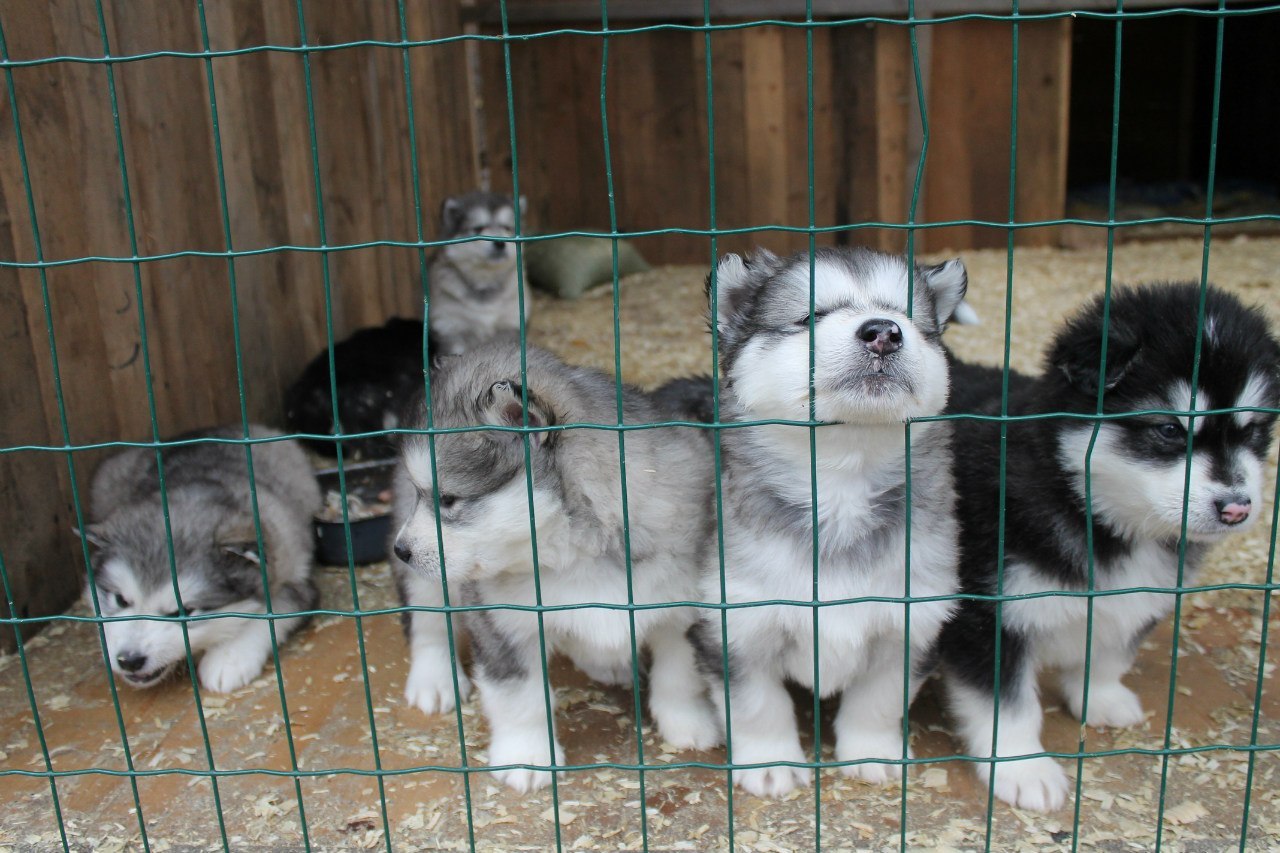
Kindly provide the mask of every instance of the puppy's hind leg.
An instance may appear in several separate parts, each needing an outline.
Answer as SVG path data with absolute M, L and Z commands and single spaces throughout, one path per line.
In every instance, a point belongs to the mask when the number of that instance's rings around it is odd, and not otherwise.
M 649 675 L 649 707 L 663 740 L 681 749 L 706 749 L 721 743 L 721 727 L 705 694 L 702 680 L 695 662 L 694 650 L 683 624 L 677 625 L 658 625 L 653 628 L 646 639 L 652 654 L 652 663 Z

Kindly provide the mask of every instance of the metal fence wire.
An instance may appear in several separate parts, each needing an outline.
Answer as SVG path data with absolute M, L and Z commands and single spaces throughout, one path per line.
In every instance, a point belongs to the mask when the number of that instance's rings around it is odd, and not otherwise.
M 1121 0 L 1114 9 L 1046 10 L 1052 4 L 1028 4 L 1036 11 L 1023 11 L 1018 0 L 998 12 L 918 16 L 914 0 L 905 2 L 905 15 L 815 19 L 813 0 L 806 2 L 804 19 L 726 21 L 713 17 L 711 0 L 704 0 L 702 22 L 620 27 L 611 22 L 607 0 L 600 1 L 598 27 L 512 34 L 505 1 L 499 3 L 501 34 L 467 34 L 422 40 L 410 40 L 405 16 L 405 0 L 396 0 L 400 39 L 393 41 L 361 41 L 313 45 L 302 0 L 295 0 L 298 43 L 250 45 L 229 50 L 211 50 L 204 0 L 193 0 L 200 22 L 201 48 L 197 51 L 166 50 L 117 56 L 109 38 L 101 0 L 94 1 L 101 54 L 92 56 L 51 56 L 14 61 L 10 58 L 6 29 L 11 24 L 0 9 L 0 56 L 30 222 L 13 224 L 15 228 L 29 226 L 35 250 L 34 259 L 4 259 L 0 266 L 34 270 L 39 275 L 53 382 L 57 394 L 61 445 L 0 447 L 0 453 L 57 454 L 63 457 L 74 490 L 84 481 L 78 454 L 103 448 L 143 447 L 153 449 L 161 474 L 162 501 L 166 502 L 166 530 L 169 522 L 164 481 L 164 451 L 189 442 L 162 441 L 151 374 L 153 354 L 149 346 L 143 298 L 142 265 L 181 257 L 211 257 L 225 259 L 234 331 L 236 375 L 244 437 L 224 443 L 243 445 L 252 483 L 253 446 L 270 439 L 250 438 L 238 305 L 237 262 L 245 256 L 299 251 L 314 254 L 321 271 L 325 297 L 325 327 L 329 339 L 330 376 L 333 372 L 334 320 L 330 255 L 383 245 L 415 250 L 424 312 L 429 314 L 427 249 L 452 243 L 486 238 L 462 237 L 455 240 L 426 240 L 418 153 L 411 142 L 412 181 L 416 237 L 411 241 L 382 240 L 349 245 L 330 245 L 324 214 L 324 187 L 312 84 L 312 55 L 324 51 L 399 51 L 405 90 L 409 140 L 416 139 L 415 97 L 409 57 L 416 51 L 429 51 L 441 44 L 469 40 L 501 45 L 506 79 L 506 120 L 510 126 L 511 180 L 515 195 L 520 196 L 520 170 L 518 156 L 510 45 L 522 41 L 559 36 L 599 39 L 603 47 L 599 73 L 601 144 L 603 147 L 610 217 L 609 233 L 591 235 L 612 242 L 612 300 L 617 419 L 612 423 L 572 423 L 553 428 L 563 430 L 592 429 L 616 432 L 621 468 L 624 540 L 630 586 L 631 546 L 627 513 L 626 447 L 629 431 L 678 425 L 707 429 L 714 439 L 716 463 L 715 504 L 721 569 L 721 600 L 700 605 L 720 612 L 721 627 L 728 634 L 728 612 L 736 607 L 811 607 L 814 631 L 814 681 L 818 683 L 818 626 L 825 607 L 853 602 L 824 600 L 818 587 L 819 544 L 815 533 L 812 547 L 813 594 L 809 601 L 729 603 L 724 593 L 723 488 L 720 480 L 720 430 L 778 422 L 720 423 L 719 380 L 715 380 L 715 420 L 710 425 L 681 422 L 623 425 L 622 352 L 618 286 L 618 239 L 670 233 L 706 237 L 711 273 L 711 303 L 715 304 L 717 286 L 715 271 L 719 238 L 727 235 L 781 230 L 806 234 L 811 257 L 819 234 L 850 231 L 855 242 L 859 231 L 872 227 L 904 232 L 909 265 L 914 262 L 916 233 L 922 229 L 967 225 L 1003 230 L 1008 235 L 1003 340 L 1006 379 L 1000 415 L 939 416 L 920 421 L 960 418 L 1001 422 L 1001 483 L 1000 529 L 1004 526 L 1004 477 L 1009 423 L 1028 418 L 1008 415 L 1008 371 L 1013 326 L 1014 240 L 1020 229 L 1071 224 L 1106 230 L 1106 294 L 1109 304 L 1117 230 L 1137 225 L 1175 222 L 1203 226 L 1201 321 L 1213 226 L 1254 220 L 1280 222 L 1280 214 L 1214 217 L 1214 186 L 1216 173 L 1218 115 L 1222 92 L 1223 34 L 1227 25 L 1249 27 L 1249 16 L 1280 12 L 1280 4 L 1230 7 L 1220 0 L 1216 7 L 1125 10 Z M 40 743 L 40 767 L 0 766 L 0 776 L 48 779 L 49 825 L 57 825 L 61 847 L 67 851 L 79 845 L 67 834 L 60 784 L 70 777 L 97 775 L 123 777 L 130 786 L 136 821 L 135 843 L 145 850 L 168 848 L 163 839 L 152 838 L 137 780 L 167 776 L 209 780 L 219 837 L 206 839 L 209 846 L 221 846 L 226 851 L 238 845 L 224 818 L 223 784 L 230 776 L 280 776 L 291 780 L 297 805 L 298 843 L 309 850 L 314 843 L 302 781 L 343 774 L 368 777 L 377 786 L 378 814 L 374 820 L 382 831 L 379 842 L 390 852 L 394 840 L 385 794 L 387 778 L 413 774 L 460 774 L 466 810 L 466 832 L 455 839 L 462 848 L 477 849 L 476 784 L 484 784 L 490 767 L 477 764 L 467 752 L 468 718 L 458 700 L 453 716 L 457 731 L 457 765 L 439 763 L 392 769 L 384 768 L 379 747 L 379 731 L 361 620 L 414 608 L 362 608 L 354 563 L 348 562 L 351 610 L 323 608 L 311 612 L 350 619 L 356 628 L 373 770 L 344 767 L 302 768 L 297 751 L 290 708 L 305 700 L 305 691 L 286 691 L 274 637 L 272 637 L 275 676 L 288 756 L 288 770 L 219 764 L 209 738 L 207 702 L 192 664 L 188 625 L 199 620 L 224 618 L 226 614 L 190 614 L 183 610 L 175 617 L 103 617 L 94 582 L 88 542 L 81 534 L 85 570 L 90 580 L 92 616 L 63 615 L 20 618 L 3 554 L 0 554 L 0 577 L 12 617 L 2 620 L 17 639 L 17 654 L 30 713 L 30 723 Z M 1081 726 L 1077 749 L 1043 754 L 1075 763 L 1074 808 L 1055 817 L 1062 831 L 1062 845 L 1081 846 L 1081 802 L 1084 794 L 1084 761 L 1118 755 L 1148 755 L 1159 762 L 1160 794 L 1155 813 L 1149 815 L 1157 848 L 1165 844 L 1165 796 L 1171 763 L 1189 753 L 1220 750 L 1248 754 L 1248 774 L 1234 843 L 1240 849 L 1268 843 L 1250 836 L 1250 808 L 1255 796 L 1255 768 L 1260 755 L 1280 746 L 1259 738 L 1270 620 L 1270 594 L 1278 588 L 1273 582 L 1276 555 L 1276 501 L 1273 498 L 1270 521 L 1273 529 L 1263 583 L 1183 586 L 1180 556 L 1175 599 L 1173 645 L 1168 657 L 1169 689 L 1161 748 L 1089 749 Z M 911 70 L 923 137 L 906 221 L 819 224 L 815 211 L 814 34 L 816 29 L 872 24 L 906 28 L 910 39 Z M 619 231 L 619 216 L 614 197 L 614 176 L 607 104 L 609 53 L 612 41 L 625 35 L 668 29 L 700 34 L 704 44 L 707 138 L 709 168 L 709 227 L 707 229 L 661 228 L 647 231 Z M 1019 30 L 1028 23 L 1070 16 L 1108 22 L 1115 29 L 1107 217 L 1105 220 L 1062 219 L 1019 222 L 1015 216 L 1015 194 L 1018 180 Z M 1133 20 L 1179 15 L 1197 16 L 1216 23 L 1216 51 L 1213 64 L 1213 111 L 1209 142 L 1208 180 L 1203 218 L 1187 218 L 1172 215 L 1129 220 L 1116 220 L 1122 61 L 1125 25 Z M 804 223 L 765 223 L 746 228 L 718 229 L 715 105 L 711 56 L 717 34 L 752 27 L 797 28 L 803 30 L 806 44 L 808 221 Z M 923 171 L 931 142 L 928 104 L 922 82 L 920 42 L 927 29 L 958 21 L 997 21 L 1007 26 L 1014 59 L 1009 71 L 1013 94 L 1010 138 L 1008 214 L 1003 222 L 966 219 L 945 222 L 922 222 L 917 219 Z M 129 255 L 116 257 L 47 258 L 24 144 L 24 122 L 31 118 L 20 114 L 14 86 L 14 69 L 55 63 L 79 63 L 102 68 L 103 97 L 110 100 L 118 162 L 121 209 L 129 235 Z M 311 182 L 318 215 L 319 244 L 238 250 L 233 240 L 215 82 L 214 61 L 238 55 L 263 52 L 300 54 L 306 97 L 307 135 L 311 153 Z M 216 164 L 221 230 L 226 238 L 223 252 L 177 251 L 149 256 L 139 255 L 138 224 L 134 218 L 130 171 L 145 170 L 145 163 L 128 162 L 120 122 L 116 70 L 121 63 L 142 62 L 156 57 L 180 58 L 204 66 Z M 74 445 L 64 400 L 55 319 L 50 308 L 49 269 L 91 263 L 123 264 L 131 269 L 141 344 L 140 358 L 146 371 L 152 440 L 139 442 L 122 441 Z M 1175 744 L 1173 710 L 1178 697 L 1179 634 L 1184 594 L 1212 589 L 1250 590 L 1263 595 L 1260 650 L 1247 740 L 1192 747 Z M 114 619 L 166 618 L 182 626 L 191 688 L 203 738 L 202 766 L 138 766 L 107 658 L 104 624 Z M 37 683 L 28 665 L 27 645 L 34 630 L 54 622 L 87 622 L 95 626 L 102 647 L 102 672 L 114 706 L 116 733 L 126 769 L 104 767 L 55 768 L 36 693 L 51 686 Z M 554 700 L 547 676 L 548 659 L 542 624 L 545 612 L 559 608 L 607 607 L 627 610 L 631 627 L 635 761 L 595 761 L 553 767 L 572 776 L 607 769 L 633 775 L 639 786 L 636 828 L 641 834 L 641 846 L 650 848 L 649 810 L 645 807 L 647 787 L 654 773 L 670 773 L 683 767 L 722 771 L 729 849 L 737 849 L 741 845 L 742 794 L 735 795 L 731 776 L 734 765 L 732 743 L 728 744 L 723 761 L 647 761 L 641 723 L 639 652 L 635 637 L 636 611 L 655 606 L 689 606 L 690 602 L 673 602 L 660 605 L 637 604 L 630 594 L 626 605 L 602 604 L 544 606 L 538 577 L 538 558 L 529 435 L 535 427 L 509 428 L 524 439 L 529 525 L 534 544 L 532 556 L 537 602 L 533 608 L 493 603 L 482 609 L 523 609 L 537 612 L 543 669 L 543 699 L 549 721 Z M 814 390 L 811 378 L 808 419 L 791 423 L 795 429 L 808 431 L 811 463 L 809 473 L 813 529 L 818 530 L 817 431 L 824 425 L 815 418 Z M 823 829 L 840 816 L 830 813 L 830 802 L 823 797 L 823 776 L 815 772 L 812 794 L 813 849 L 824 847 Z M 896 836 L 876 839 L 876 845 L 904 849 L 917 843 L 908 838 L 908 812 L 913 804 L 908 774 L 903 774 Z M 815 771 L 857 763 L 825 760 L 821 752 L 822 711 L 816 689 L 812 708 L 812 760 L 802 765 Z M 569 849 L 573 842 L 565 835 L 565 808 L 557 776 L 552 775 L 551 798 L 555 850 Z M 985 755 L 908 758 L 906 750 L 895 763 L 905 766 L 994 761 Z M 419 609 L 446 614 L 452 651 L 455 614 L 476 609 L 450 604 L 446 562 L 444 607 Z M 516 255 L 523 257 L 525 246 L 532 241 L 556 238 L 581 231 L 539 235 L 524 234 L 516 206 Z M 904 424 L 904 445 L 908 451 L 905 530 L 911 530 L 910 436 L 913 424 Z M 1096 595 L 1148 590 L 1093 591 L 1093 555 L 1090 554 L 1090 584 L 1087 592 L 1065 593 L 1086 597 L 1091 627 Z M 857 599 L 855 601 L 888 601 L 896 604 L 930 600 L 912 596 L 909 571 L 900 597 Z M 992 847 L 994 772 L 985 809 L 985 847 Z M 712 323 L 706 366 L 712 377 L 718 376 L 716 323 Z M 435 429 L 428 406 L 427 428 L 416 431 L 428 437 L 435 466 L 435 436 L 459 430 Z M 1184 480 L 1183 551 L 1185 551 L 1186 493 L 1190 486 L 1192 438 L 1188 437 L 1186 478 Z M 813 265 L 810 264 L 810 375 L 813 375 Z M 1093 423 L 1093 441 L 1096 441 L 1102 417 L 1102 383 L 1099 384 L 1097 417 L 1082 416 Z M 1005 600 L 1002 583 L 995 596 L 970 596 L 995 602 L 998 624 Z M 260 554 L 265 554 L 255 488 L 254 516 Z M 168 550 L 174 593 L 180 597 L 171 537 Z M 239 619 L 277 619 L 268 599 L 266 614 L 235 614 Z M 341 443 L 337 442 L 341 488 L 345 497 L 347 487 Z M 903 680 L 903 735 L 910 735 L 905 711 L 911 692 Z M 77 528 L 85 529 L 85 511 L 77 499 L 74 507 Z M 345 500 L 342 506 L 349 553 L 351 534 Z M 1105 373 L 1107 337 L 1103 335 L 1101 372 Z M 1203 322 L 1197 322 L 1197 371 Z M 910 673 L 913 662 L 906 642 L 905 672 Z M 732 715 L 727 682 L 724 689 L 727 716 Z M 437 524 L 437 542 L 444 555 L 443 535 Z M 265 564 L 262 567 L 263 588 L 269 596 Z M 424 386 L 430 400 L 430 375 L 424 375 Z M 527 425 L 527 384 L 522 381 Z M 1083 417 L 1064 413 L 1036 417 Z M 910 565 L 910 536 L 905 544 Z M 461 699 L 455 674 L 455 698 Z M 721 651 L 727 669 L 727 646 Z M 1086 651 L 1086 685 L 1090 650 Z M 1086 492 L 1091 488 L 1086 465 Z M 332 414 L 338 423 L 337 403 Z

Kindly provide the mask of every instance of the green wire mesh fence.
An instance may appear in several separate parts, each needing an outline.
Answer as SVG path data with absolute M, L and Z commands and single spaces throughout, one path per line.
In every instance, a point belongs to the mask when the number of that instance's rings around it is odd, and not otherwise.
M 8 37 L 14 24 L 0 11 L 0 55 L 29 222 L 13 224 L 30 229 L 35 257 L 0 259 L 0 268 L 27 269 L 36 273 L 42 296 L 54 392 L 58 400 L 60 444 L 14 444 L 0 448 L 0 452 L 62 455 L 74 492 L 85 479 L 76 457 L 87 451 L 135 446 L 153 449 L 161 474 L 162 501 L 165 501 L 164 450 L 192 442 L 163 440 L 152 382 L 153 353 L 148 345 L 142 266 L 191 256 L 225 260 L 235 349 L 239 418 L 252 483 L 254 445 L 271 440 L 250 438 L 250 420 L 238 303 L 237 261 L 263 254 L 298 253 L 316 257 L 324 293 L 326 335 L 332 376 L 335 325 L 331 258 L 335 254 L 385 246 L 415 253 L 424 310 L 429 314 L 427 250 L 449 243 L 478 239 L 428 240 L 418 151 L 411 143 L 410 158 L 415 238 L 331 245 L 325 219 L 325 177 L 321 166 L 321 147 L 326 143 L 317 131 L 312 55 L 331 51 L 398 51 L 401 61 L 409 139 L 417 139 L 419 118 L 416 116 L 411 54 L 462 41 L 493 44 L 502 48 L 513 195 L 521 194 L 511 47 L 519 42 L 558 37 L 600 39 L 602 58 L 598 74 L 602 148 L 609 205 L 609 232 L 592 236 L 612 241 L 614 369 L 618 419 L 614 423 L 557 425 L 554 429 L 600 429 L 617 433 L 624 520 L 628 511 L 626 445 L 629 431 L 678 425 L 708 429 L 715 440 L 717 549 L 721 566 L 721 599 L 700 606 L 719 611 L 722 631 L 728 632 L 728 613 L 739 606 L 809 607 L 814 617 L 814 684 L 819 685 L 818 628 L 824 609 L 845 603 L 823 599 L 818 583 L 820 548 L 815 535 L 812 549 L 813 596 L 809 601 L 729 603 L 723 585 L 724 555 L 720 430 L 778 422 L 720 423 L 719 382 L 717 377 L 718 332 L 713 322 L 706 368 L 715 386 L 715 415 L 713 425 L 664 422 L 655 424 L 624 424 L 618 240 L 673 233 L 707 238 L 712 304 L 715 304 L 718 238 L 759 232 L 792 232 L 806 236 L 811 257 L 819 237 L 828 234 L 848 234 L 855 243 L 862 229 L 877 228 L 902 232 L 909 264 L 914 261 L 918 231 L 965 224 L 1003 230 L 1007 236 L 1003 365 L 1007 377 L 999 416 L 938 416 L 924 420 L 983 419 L 1001 422 L 1001 530 L 1005 514 L 1004 473 L 1008 425 L 1027 418 L 1011 416 L 1008 408 L 1008 375 L 1013 327 L 1015 238 L 1024 229 L 1076 225 L 1106 230 L 1106 295 L 1111 296 L 1112 268 L 1117 230 L 1143 224 L 1178 223 L 1203 227 L 1203 250 L 1199 280 L 1208 281 L 1213 227 L 1248 222 L 1280 222 L 1280 213 L 1214 217 L 1218 117 L 1222 93 L 1224 29 L 1229 25 L 1247 26 L 1250 16 L 1280 13 L 1280 4 L 1229 7 L 1224 0 L 1213 7 L 1126 10 L 1122 1 L 1113 8 L 1045 10 L 1046 4 L 1027 4 L 1034 11 L 1024 11 L 1016 0 L 998 11 L 919 16 L 913 0 L 907 0 L 901 16 L 816 17 L 814 0 L 804 3 L 804 15 L 789 20 L 753 19 L 727 22 L 713 16 L 713 3 L 704 0 L 700 22 L 621 26 L 611 20 L 608 0 L 600 0 L 597 27 L 550 29 L 512 34 L 506 2 L 498 3 L 500 34 L 465 33 L 440 38 L 410 39 L 404 0 L 394 3 L 399 39 L 316 44 L 309 34 L 307 9 L 297 0 L 292 10 L 297 26 L 298 44 L 257 44 L 224 50 L 212 50 L 204 0 L 194 0 L 194 13 L 199 17 L 200 50 L 161 50 L 135 54 L 116 54 L 101 0 L 94 0 L 94 23 L 101 52 L 94 55 L 50 56 L 20 60 L 9 58 Z M 388 810 L 387 779 L 440 773 L 460 776 L 466 827 L 454 839 L 460 849 L 484 847 L 476 814 L 480 792 L 476 789 L 492 768 L 476 764 L 468 752 L 468 719 L 459 700 L 452 717 L 457 732 L 458 764 L 434 763 L 392 768 L 383 765 L 377 704 L 370 678 L 363 619 L 403 613 L 405 608 L 362 608 L 355 564 L 349 561 L 346 577 L 353 606 L 349 610 L 322 607 L 314 615 L 347 618 L 355 624 L 372 770 L 351 767 L 306 768 L 300 761 L 290 708 L 305 702 L 305 690 L 288 689 L 273 635 L 274 675 L 287 751 L 287 771 L 245 765 L 227 766 L 216 758 L 205 715 L 208 697 L 202 696 L 187 637 L 188 623 L 218 616 L 188 614 L 168 618 L 182 626 L 191 688 L 204 748 L 199 757 L 203 767 L 139 766 L 107 658 L 104 624 L 118 617 L 104 617 L 95 594 L 91 596 L 92 615 L 19 617 L 3 553 L 0 551 L 0 577 L 12 616 L 1 621 L 12 629 L 30 721 L 39 743 L 39 769 L 0 766 L 0 777 L 47 778 L 50 826 L 57 827 L 57 841 L 66 851 L 78 846 L 74 837 L 68 835 L 60 784 L 69 778 L 88 775 L 123 777 L 129 786 L 136 821 L 136 842 L 144 850 L 161 849 L 163 839 L 152 838 L 138 780 L 148 777 L 188 777 L 208 780 L 218 836 L 206 842 L 226 850 L 239 846 L 235 830 L 224 819 L 224 781 L 245 776 L 277 776 L 291 781 L 297 806 L 297 841 L 289 842 L 309 849 L 316 845 L 309 825 L 305 782 L 343 774 L 370 778 L 379 808 L 370 823 L 381 829 L 380 843 L 391 851 L 395 836 Z M 1272 532 L 1264 583 L 1184 587 L 1180 560 L 1175 599 L 1173 645 L 1169 655 L 1169 692 L 1161 748 L 1089 749 L 1082 727 L 1076 750 L 1045 754 L 1076 763 L 1075 790 L 1071 821 L 1058 821 L 1074 850 L 1081 842 L 1086 760 L 1122 755 L 1147 755 L 1159 760 L 1160 794 L 1155 813 L 1149 816 L 1156 847 L 1165 843 L 1166 792 L 1171 763 L 1190 753 L 1219 750 L 1247 753 L 1248 772 L 1238 830 L 1229 840 L 1240 848 L 1266 843 L 1250 836 L 1249 814 L 1255 796 L 1255 768 L 1260 756 L 1279 747 L 1261 736 L 1271 592 L 1277 540 Z M 814 32 L 823 29 L 871 25 L 905 28 L 909 35 L 913 89 L 921 125 L 920 159 L 911 182 L 911 199 L 905 221 L 820 223 L 815 207 Z M 1029 23 L 1072 17 L 1107 23 L 1114 28 L 1109 194 L 1106 220 L 1070 218 L 1017 221 L 1014 202 L 1018 185 L 1018 101 L 1020 28 Z M 623 231 L 614 195 L 614 168 L 607 108 L 610 46 L 619 38 L 648 32 L 684 31 L 704 42 L 709 209 L 707 228 L 666 228 Z M 1129 22 L 1170 16 L 1192 16 L 1212 21 L 1216 28 L 1205 214 L 1202 217 L 1156 216 L 1132 220 L 1117 220 L 1118 153 L 1121 132 L 1121 79 L 1125 27 Z M 763 223 L 743 228 L 717 228 L 716 103 L 713 94 L 712 46 L 717 34 L 754 27 L 802 29 L 806 46 L 807 221 L 804 223 Z M 1007 219 L 918 221 L 918 212 L 925 164 L 929 158 L 930 120 L 921 67 L 921 41 L 928 29 L 960 21 L 995 21 L 1007 26 L 1014 59 L 1009 70 L 1012 93 L 1007 180 L 1009 180 Z M 101 66 L 104 95 L 111 102 L 122 214 L 129 238 L 128 254 L 123 256 L 45 257 L 36 195 L 24 143 L 24 122 L 13 83 L 16 70 L 54 64 Z M 312 198 L 318 214 L 317 245 L 279 245 L 239 250 L 233 240 L 232 211 L 219 124 L 219 89 L 214 66 L 219 60 L 256 53 L 299 54 L 306 108 Z M 188 108 L 208 108 L 216 166 L 222 251 L 188 250 L 141 254 L 130 178 L 147 165 L 129 161 L 119 114 L 116 68 L 162 57 L 199 63 L 205 72 L 205 104 L 193 97 Z M 73 443 L 70 417 L 64 402 L 56 319 L 50 301 L 48 272 L 62 266 L 124 264 L 132 272 L 141 353 L 138 355 L 146 372 L 151 441 Z M 1247 741 L 1206 746 L 1176 746 L 1172 713 L 1178 696 L 1179 630 L 1185 593 L 1232 588 L 1263 594 L 1260 652 L 1253 686 L 1251 723 Z M 102 669 L 114 710 L 114 737 L 123 755 L 124 770 L 103 767 L 56 768 L 37 694 L 48 688 L 37 682 L 28 667 L 27 645 L 32 631 L 54 622 L 93 624 L 102 647 Z M 629 591 L 627 605 L 544 605 L 538 580 L 538 555 L 531 465 L 530 465 L 527 384 L 524 383 L 526 426 L 510 428 L 523 437 L 536 604 L 532 608 L 500 604 L 483 609 L 525 609 L 537 613 L 543 678 L 543 699 L 550 720 L 553 703 L 543 614 L 567 608 L 599 606 L 627 611 L 631 629 L 632 697 L 635 761 L 600 760 L 557 767 L 571 777 L 603 770 L 635 775 L 640 805 L 635 820 L 641 846 L 650 849 L 650 809 L 646 807 L 652 775 L 687 769 L 723 772 L 727 842 L 731 850 L 748 845 L 741 836 L 742 794 L 734 794 L 731 771 L 740 766 L 733 762 L 733 743 L 727 745 L 723 761 L 646 761 L 646 742 L 641 728 L 640 652 L 634 627 L 637 612 L 655 606 L 689 606 L 690 601 L 660 605 L 637 604 Z M 824 847 L 824 828 L 847 818 L 825 795 L 822 774 L 816 772 L 812 791 L 812 848 Z M 823 425 L 815 417 L 815 393 L 811 380 L 808 420 L 789 423 L 809 432 L 810 466 L 808 471 L 813 527 L 817 531 L 819 499 L 816 438 Z M 910 785 L 906 772 L 898 791 L 897 829 L 873 842 L 878 846 L 905 849 L 920 843 L 909 836 Z M 550 790 L 552 847 L 569 850 L 576 842 L 565 834 L 570 821 L 561 783 L 554 774 Z M 822 709 L 817 688 L 812 701 L 812 760 L 804 765 L 816 771 L 848 765 L 822 757 Z M 905 751 L 896 763 L 906 768 L 921 764 L 963 764 L 991 758 L 958 755 L 910 758 Z M 526 243 L 584 233 L 577 230 L 538 235 L 523 233 L 518 205 L 515 209 L 517 257 L 522 257 Z M 454 616 L 477 608 L 452 605 L 445 566 L 444 607 L 424 609 L 444 613 L 454 648 Z M 985 808 L 983 835 L 987 848 L 999 842 L 994 841 L 995 797 L 993 772 Z M 1134 590 L 1094 592 L 1090 554 L 1090 589 L 1082 593 L 1063 593 L 1087 599 L 1090 626 L 1096 597 Z M 810 264 L 810 375 L 814 367 L 814 266 Z M 1093 423 L 1096 443 L 1099 427 L 1109 416 L 1102 414 L 1102 389 L 1099 389 L 1097 417 L 1057 414 L 1042 417 L 1077 417 Z M 910 573 L 900 597 L 876 600 L 903 604 L 931 600 L 911 595 Z M 88 542 L 82 534 L 80 543 L 90 590 L 95 590 Z M 435 429 L 428 406 L 427 435 L 434 464 L 434 437 L 458 430 Z M 341 442 L 336 442 L 341 492 L 348 491 Z M 1184 540 L 1192 445 L 1187 446 L 1187 473 L 1184 481 Z M 181 597 L 170 533 L 169 557 L 175 596 Z M 988 599 L 996 602 L 997 626 L 1006 599 L 1002 586 Z M 910 734 L 906 709 L 911 693 L 904 679 L 904 744 Z M 625 564 L 632 566 L 628 525 L 623 521 Z M 77 498 L 74 510 L 78 530 L 86 526 L 84 509 Z M 262 528 L 255 496 L 254 517 L 260 554 L 262 550 Z M 909 473 L 912 423 L 903 426 Z M 243 614 L 243 618 L 273 620 L 276 616 L 267 600 L 267 614 Z M 350 521 L 343 501 L 343 521 L 350 553 Z M 906 504 L 910 530 L 911 485 L 908 473 Z M 444 553 L 443 533 L 437 527 L 437 547 Z M 732 715 L 727 683 L 725 686 L 726 713 Z M 1105 373 L 1106 337 L 1103 337 L 1102 369 Z M 1273 532 L 1276 524 L 1275 502 L 1270 513 Z M 909 650 L 903 671 L 911 671 Z M 430 400 L 429 374 L 423 384 Z M 722 650 L 724 664 L 729 664 L 727 647 Z M 1090 651 L 1086 649 L 1086 684 Z M 455 678 L 455 698 L 462 698 Z

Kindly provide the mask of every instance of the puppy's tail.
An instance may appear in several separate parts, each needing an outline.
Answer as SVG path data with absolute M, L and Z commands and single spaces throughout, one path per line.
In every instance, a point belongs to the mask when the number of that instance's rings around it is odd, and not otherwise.
M 683 420 L 693 420 L 710 424 L 714 419 L 713 394 L 712 380 L 710 376 L 698 376 L 671 380 L 651 392 L 653 400 L 673 415 L 677 415 Z

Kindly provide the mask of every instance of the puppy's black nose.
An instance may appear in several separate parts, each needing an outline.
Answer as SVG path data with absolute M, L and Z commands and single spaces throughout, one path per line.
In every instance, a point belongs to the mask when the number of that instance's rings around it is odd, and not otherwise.
M 413 555 L 412 550 L 401 542 L 397 540 L 393 548 L 394 554 L 402 561 L 406 563 L 410 563 Z
M 901 348 L 903 339 L 901 329 L 895 322 L 885 319 L 872 319 L 865 322 L 859 329 L 857 333 L 858 339 L 863 342 L 867 349 L 876 355 L 883 356 L 896 351 Z
M 497 241 L 492 243 L 491 253 L 495 256 L 503 256 L 506 252 L 506 242 Z
M 132 673 L 138 671 L 144 667 L 147 661 L 147 657 L 141 654 L 126 652 L 122 652 L 116 656 L 116 661 L 120 668 L 126 672 Z
M 1230 498 L 1215 500 L 1215 507 L 1219 513 L 1220 520 L 1226 525 L 1235 525 L 1244 522 L 1249 516 L 1251 509 L 1251 500 L 1243 496 L 1234 496 Z

